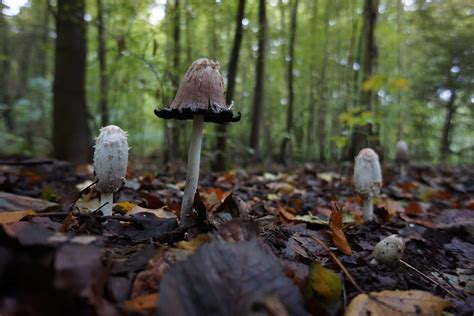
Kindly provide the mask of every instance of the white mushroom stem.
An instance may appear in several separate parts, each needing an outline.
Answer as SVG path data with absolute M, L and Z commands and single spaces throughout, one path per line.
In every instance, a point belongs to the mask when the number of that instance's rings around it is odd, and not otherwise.
M 401 162 L 400 165 L 400 173 L 402 178 L 405 178 L 406 176 L 406 166 L 404 162 Z
M 104 206 L 101 209 L 101 210 L 105 217 L 106 216 L 110 216 L 112 215 L 113 201 L 113 193 L 101 193 L 100 200 L 100 206 Z
M 367 197 L 363 199 L 363 217 L 364 221 L 371 221 L 373 218 L 373 198 L 371 197 Z
M 188 154 L 187 175 L 185 185 L 185 189 L 181 207 L 181 220 L 180 222 L 181 226 L 185 226 L 190 223 L 193 208 L 194 196 L 197 189 L 200 165 L 200 159 L 202 139 L 202 134 L 204 118 L 202 115 L 194 115 L 193 124 L 192 136 Z

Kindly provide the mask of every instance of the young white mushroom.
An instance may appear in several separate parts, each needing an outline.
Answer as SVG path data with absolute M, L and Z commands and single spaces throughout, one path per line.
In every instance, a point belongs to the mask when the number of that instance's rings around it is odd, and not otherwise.
M 409 158 L 409 153 L 408 144 L 403 140 L 399 140 L 396 145 L 396 162 L 399 164 L 401 177 L 406 177 L 406 168 Z
M 375 247 L 373 253 L 374 258 L 376 262 L 391 266 L 395 265 L 401 258 L 403 254 L 405 248 L 405 244 L 404 240 L 396 235 L 390 235 L 379 242 Z
M 356 192 L 362 196 L 363 200 L 363 215 L 364 221 L 369 221 L 373 219 L 373 198 L 379 194 L 382 183 L 381 169 L 378 156 L 371 148 L 366 148 L 361 150 L 355 160 L 353 182 Z
M 101 206 L 105 204 L 102 209 L 104 215 L 112 215 L 113 197 L 113 193 L 117 191 L 122 185 L 124 181 L 126 173 L 128 161 L 128 150 L 127 133 L 123 131 L 120 127 L 114 125 L 111 125 L 101 128 L 99 136 L 96 139 L 94 157 L 94 166 L 95 174 L 97 179 L 96 188 L 101 193 L 100 202 Z

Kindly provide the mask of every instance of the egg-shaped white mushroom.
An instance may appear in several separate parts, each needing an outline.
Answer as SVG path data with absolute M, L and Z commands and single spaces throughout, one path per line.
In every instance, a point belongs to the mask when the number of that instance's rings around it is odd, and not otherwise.
M 378 155 L 371 148 L 366 148 L 361 150 L 355 160 L 353 182 L 356 192 L 362 196 L 364 202 L 363 207 L 363 215 L 365 222 L 373 219 L 373 198 L 379 194 L 382 183 L 381 169 Z
M 405 247 L 405 243 L 403 239 L 396 235 L 391 235 L 378 242 L 374 249 L 373 254 L 376 261 L 383 264 L 391 266 L 396 264 L 401 258 L 403 254 Z
M 110 125 L 102 128 L 99 135 L 96 139 L 94 157 L 94 166 L 95 174 L 97 179 L 96 188 L 101 194 L 100 204 L 105 205 L 102 209 L 104 215 L 112 215 L 113 193 L 117 191 L 122 185 L 124 181 L 126 173 L 128 161 L 128 150 L 127 133 L 117 126 Z

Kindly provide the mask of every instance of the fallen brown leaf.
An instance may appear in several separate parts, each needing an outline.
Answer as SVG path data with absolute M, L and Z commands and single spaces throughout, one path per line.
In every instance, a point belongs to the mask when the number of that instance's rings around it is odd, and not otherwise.
M 419 315 L 441 315 L 444 309 L 452 304 L 448 301 L 433 295 L 431 293 L 417 290 L 410 290 L 408 291 L 392 291 L 372 292 L 368 294 L 360 294 L 352 300 L 345 312 L 345 316 L 368 315 L 377 316 L 394 315 L 392 316 Z
M 25 217 L 31 215 L 35 215 L 36 213 L 35 211 L 31 210 L 24 210 L 22 211 L 2 212 L 0 214 L 0 224 L 3 224 L 14 223 L 18 222 Z
M 150 294 L 137 297 L 131 300 L 125 301 L 124 304 L 125 309 L 136 312 L 142 312 L 153 311 L 156 307 L 159 298 L 159 294 L 157 293 L 154 293 Z
M 343 224 L 343 213 L 341 208 L 335 205 L 332 211 L 329 223 L 332 233 L 333 241 L 337 247 L 342 252 L 347 255 L 352 255 L 352 250 L 346 238 L 342 228 Z

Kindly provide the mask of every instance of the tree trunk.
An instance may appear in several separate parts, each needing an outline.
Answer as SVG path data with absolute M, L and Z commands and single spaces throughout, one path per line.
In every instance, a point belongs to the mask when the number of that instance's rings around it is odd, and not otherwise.
M 287 72 L 288 94 L 288 107 L 287 111 L 286 132 L 283 138 L 281 143 L 280 154 L 280 162 L 285 162 L 287 153 L 287 148 L 288 144 L 291 139 L 291 135 L 293 126 L 294 104 L 294 80 L 293 71 L 294 67 L 295 47 L 297 24 L 297 12 L 298 8 L 299 0 L 294 0 L 291 16 L 290 27 L 290 31 L 288 53 L 289 58 Z
M 2 30 L 0 33 L 0 54 L 6 57 L 0 59 L 0 103 L 4 104 L 6 107 L 5 111 L 3 111 L 3 117 L 6 127 L 8 131 L 13 132 L 15 128 L 14 127 L 14 122 L 12 114 L 12 106 L 11 89 L 9 83 L 9 79 L 11 67 L 10 58 L 9 29 L 7 21 L 4 15 L 0 13 L 0 29 Z M 2 0 L 0 0 L 0 9 L 4 5 Z
M 99 105 L 101 120 L 101 125 L 105 126 L 109 125 L 108 93 L 108 78 L 107 74 L 106 51 L 105 24 L 104 17 L 104 7 L 103 0 L 97 0 L 98 20 L 98 48 L 99 70 L 100 74 Z
M 375 39 L 375 32 L 378 10 L 378 0 L 365 0 L 363 14 L 364 18 L 364 22 L 362 30 L 362 35 L 364 51 L 362 62 L 362 82 L 366 81 L 374 74 L 376 65 L 377 55 L 377 49 Z M 350 146 L 348 153 L 350 155 L 346 158 L 353 159 L 361 149 L 371 146 L 375 147 L 380 145 L 378 141 L 374 138 L 373 127 L 370 123 L 364 126 L 356 126 L 353 131 Z M 370 89 L 362 92 L 360 100 L 366 111 L 374 112 L 373 103 L 373 95 Z M 378 152 L 380 156 L 383 153 Z
M 252 114 L 252 121 L 250 139 L 249 143 L 254 152 L 258 156 L 260 153 L 259 143 L 260 131 L 260 126 L 262 123 L 262 118 L 264 107 L 264 83 L 266 42 L 267 31 L 266 8 L 265 0 L 259 0 L 259 11 L 258 15 L 259 19 L 258 42 L 258 49 L 256 65 L 256 78 Z
M 50 18 L 50 5 L 49 0 L 45 0 L 43 6 L 44 6 L 43 10 L 43 14 L 42 27 L 41 35 L 38 47 L 37 57 L 35 61 L 35 75 L 43 78 L 47 78 L 48 74 L 49 63 L 48 56 L 48 52 L 47 54 L 50 39 L 49 35 L 50 29 L 49 30 Z
M 309 115 L 307 122 L 307 127 L 306 140 L 307 144 L 306 151 L 306 158 L 307 160 L 311 159 L 312 151 L 313 153 L 314 131 L 314 124 L 316 105 L 317 101 L 316 96 L 316 91 L 315 87 L 316 83 L 316 77 L 314 69 L 315 67 L 316 54 L 316 50 L 314 49 L 311 55 L 310 60 L 310 65 L 309 70 L 310 74 L 309 81 L 309 107 L 308 111 Z M 317 28 L 316 29 L 317 17 L 317 0 L 313 0 L 312 5 L 312 11 L 310 21 L 310 28 L 311 34 L 316 34 Z M 317 38 L 314 36 L 311 43 L 314 48 L 317 44 Z
M 180 41 L 181 36 L 180 15 L 180 0 L 175 0 L 174 11 L 173 39 L 173 47 L 172 80 L 174 88 L 175 95 L 180 83 L 180 54 L 181 50 Z M 172 159 L 176 159 L 177 157 L 181 157 L 181 139 L 180 135 L 184 128 L 184 122 L 180 122 L 176 120 L 173 120 L 171 133 L 172 141 L 171 155 Z
M 226 104 L 231 104 L 233 101 L 238 65 L 240 50 L 243 34 L 243 28 L 242 21 L 245 15 L 245 10 L 246 0 L 239 0 L 239 4 L 235 21 L 236 25 L 233 46 L 228 66 L 227 86 L 226 97 Z M 226 168 L 227 132 L 227 124 L 217 125 L 216 150 L 217 154 L 214 166 L 214 170 L 219 171 L 225 170 Z
M 317 119 L 318 125 L 317 129 L 318 141 L 319 148 L 318 149 L 318 162 L 325 162 L 326 158 L 325 152 L 326 148 L 326 122 L 327 104 L 326 99 L 327 81 L 326 77 L 327 77 L 328 49 L 329 23 L 329 17 L 330 1 L 327 1 L 325 11 L 324 30 L 323 59 L 321 69 L 320 80 L 319 84 L 320 90 L 320 100 L 318 108 Z
M 447 159 L 451 151 L 450 148 L 452 138 L 453 120 L 457 109 L 455 105 L 457 94 L 456 88 L 451 90 L 452 94 L 447 104 L 445 120 L 444 123 L 440 143 L 440 159 L 443 164 Z
M 87 122 L 87 113 L 85 91 L 86 49 L 86 24 L 84 20 L 85 6 L 85 0 L 58 0 L 57 8 L 56 29 L 57 36 L 56 44 L 54 84 L 53 113 L 53 134 L 54 156 L 59 159 L 67 160 L 76 163 L 85 163 L 90 160 L 91 148 L 90 134 Z

